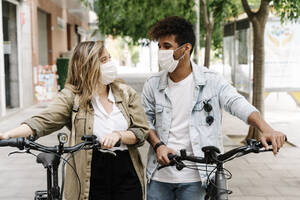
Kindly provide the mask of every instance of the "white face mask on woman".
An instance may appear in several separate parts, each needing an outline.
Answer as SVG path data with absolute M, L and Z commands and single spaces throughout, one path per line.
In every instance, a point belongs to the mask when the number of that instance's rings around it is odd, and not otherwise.
M 117 75 L 117 68 L 115 62 L 114 62 L 110 60 L 110 61 L 107 62 L 101 65 L 101 70 L 102 78 L 101 80 L 104 85 L 107 85 L 111 83 L 116 79 Z
M 159 50 L 158 53 L 158 62 L 162 69 L 166 70 L 171 73 L 175 70 L 180 60 L 181 59 L 183 58 L 185 54 L 184 54 L 177 60 L 175 60 L 173 55 L 175 50 L 177 50 L 184 46 L 183 45 L 174 50 Z

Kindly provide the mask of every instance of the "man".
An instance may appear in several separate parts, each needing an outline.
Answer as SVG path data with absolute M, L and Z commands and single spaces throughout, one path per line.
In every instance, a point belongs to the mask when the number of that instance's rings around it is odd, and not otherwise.
M 205 172 L 198 171 L 184 168 L 182 171 L 177 171 L 175 167 L 166 167 L 159 171 L 156 169 L 160 165 L 165 165 L 169 163 L 168 154 L 174 154 L 178 153 L 180 149 L 186 149 L 188 154 L 199 156 L 204 156 L 201 147 L 211 145 L 223 149 L 221 129 L 222 109 L 223 109 L 247 123 L 256 127 L 262 132 L 261 141 L 267 149 L 267 141 L 271 141 L 274 150 L 274 154 L 277 154 L 279 148 L 283 145 L 285 138 L 284 134 L 273 130 L 261 117 L 257 109 L 250 104 L 229 84 L 219 75 L 203 67 L 198 66 L 190 60 L 190 56 L 193 50 L 195 41 L 195 37 L 192 24 L 182 18 L 174 16 L 166 18 L 160 21 L 151 29 L 150 34 L 152 40 L 157 40 L 159 46 L 158 61 L 163 70 L 159 73 L 148 79 L 144 86 L 143 93 L 143 103 L 147 118 L 149 122 L 151 130 L 148 140 L 151 145 L 148 156 L 147 171 L 148 187 L 147 200 L 195 200 L 204 199 L 205 189 L 203 182 L 207 177 Z

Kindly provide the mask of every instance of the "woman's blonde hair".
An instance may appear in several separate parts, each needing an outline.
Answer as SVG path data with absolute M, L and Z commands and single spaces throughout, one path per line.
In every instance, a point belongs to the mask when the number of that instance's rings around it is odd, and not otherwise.
M 88 103 L 92 98 L 97 91 L 98 86 L 101 78 L 100 59 L 104 49 L 104 45 L 103 41 L 86 41 L 78 44 L 74 50 L 68 67 L 68 73 L 65 87 L 71 90 L 75 93 L 80 95 L 80 104 L 86 107 Z

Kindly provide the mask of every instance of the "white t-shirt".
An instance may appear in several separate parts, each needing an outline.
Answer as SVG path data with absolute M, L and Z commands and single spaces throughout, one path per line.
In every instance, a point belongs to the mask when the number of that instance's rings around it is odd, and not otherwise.
M 92 103 L 94 110 L 94 117 L 93 134 L 96 135 L 98 140 L 101 141 L 102 137 L 114 131 L 124 131 L 128 129 L 128 124 L 125 118 L 122 113 L 116 105 L 115 103 L 115 99 L 111 90 L 110 88 L 109 91 L 108 98 L 113 104 L 113 109 L 111 113 L 109 114 L 106 112 L 99 99 L 98 95 L 92 98 Z M 120 147 L 114 147 L 110 150 L 116 151 L 114 150 L 124 150 L 128 149 L 126 145 L 122 144 L 121 143 Z
M 195 86 L 192 73 L 182 81 L 175 83 L 168 77 L 168 95 L 171 101 L 172 107 L 172 118 L 170 130 L 168 140 L 167 146 L 172 149 L 175 150 L 178 155 L 180 155 L 180 149 L 186 149 L 188 155 L 193 155 L 191 144 L 190 135 L 189 133 L 190 117 L 192 110 L 192 105 L 194 88 Z M 171 183 L 182 183 L 195 182 L 200 181 L 199 171 L 185 168 L 180 171 L 177 170 L 175 166 L 171 166 L 162 169 L 155 172 L 152 179 L 157 181 Z M 185 164 L 195 164 L 190 162 L 184 161 Z

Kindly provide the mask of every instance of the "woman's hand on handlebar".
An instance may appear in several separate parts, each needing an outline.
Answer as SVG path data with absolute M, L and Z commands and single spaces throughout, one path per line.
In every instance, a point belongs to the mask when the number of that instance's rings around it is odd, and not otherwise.
M 171 154 L 176 155 L 176 153 L 173 149 L 169 148 L 165 145 L 162 145 L 158 147 L 156 153 L 157 160 L 159 164 L 163 165 L 167 165 L 171 162 L 170 161 L 168 157 L 168 154 Z
M 116 131 L 114 131 L 111 133 L 106 135 L 102 138 L 100 142 L 101 144 L 101 148 L 104 149 L 109 149 L 115 146 L 120 139 L 121 139 L 121 135 Z
M 9 137 L 7 133 L 0 133 L 0 140 L 5 140 L 9 139 Z

